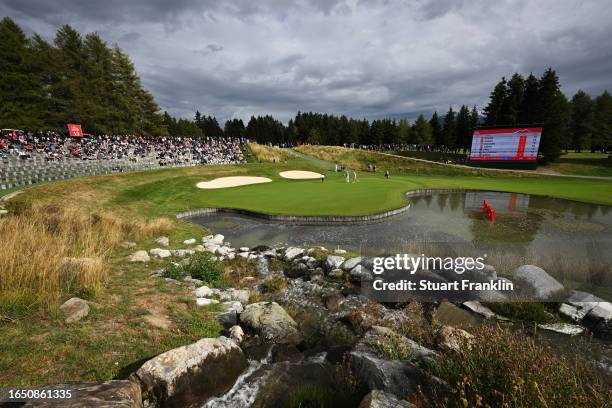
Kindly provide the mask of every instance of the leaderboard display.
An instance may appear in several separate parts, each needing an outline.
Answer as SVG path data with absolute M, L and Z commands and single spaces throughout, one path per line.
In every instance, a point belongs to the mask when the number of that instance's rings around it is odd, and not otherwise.
M 470 160 L 474 165 L 497 164 L 504 164 L 500 167 L 531 167 L 535 168 L 542 130 L 542 127 L 517 127 L 515 128 L 491 129 L 476 129 L 473 134 L 472 144 L 470 156 Z

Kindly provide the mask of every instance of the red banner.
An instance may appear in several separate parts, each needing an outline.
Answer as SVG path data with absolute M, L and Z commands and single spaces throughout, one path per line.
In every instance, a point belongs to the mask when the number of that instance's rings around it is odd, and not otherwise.
M 80 124 L 67 124 L 68 129 L 70 137 L 83 137 L 83 133 Z

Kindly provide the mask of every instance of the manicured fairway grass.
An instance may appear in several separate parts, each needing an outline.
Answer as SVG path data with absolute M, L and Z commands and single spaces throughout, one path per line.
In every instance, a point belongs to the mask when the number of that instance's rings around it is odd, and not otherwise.
M 604 153 L 599 153 L 583 152 L 579 153 L 575 152 L 570 152 L 562 155 L 556 162 L 547 165 L 545 168 L 559 173 L 569 175 L 571 174 L 578 175 L 612 177 L 612 159 L 608 159 L 608 154 Z
M 205 207 L 221 207 L 246 209 L 274 214 L 315 215 L 356 215 L 376 213 L 402 206 L 407 202 L 404 193 L 411 190 L 430 188 L 461 188 L 519 192 L 574 200 L 597 204 L 612 205 L 612 181 L 542 176 L 514 177 L 510 174 L 506 177 L 495 177 L 456 175 L 394 175 L 386 180 L 381 171 L 376 173 L 358 172 L 358 183 L 347 183 L 343 174 L 321 169 L 311 162 L 299 158 L 282 164 L 260 163 L 226 166 L 213 166 L 164 170 L 87 178 L 50 184 L 29 189 L 15 201 L 25 200 L 61 202 L 67 200 L 79 203 L 87 208 L 101 208 L 125 214 L 150 217 L 159 216 L 170 216 L 186 210 Z M 225 176 L 246 175 L 271 177 L 271 183 L 210 190 L 199 189 L 194 186 L 199 182 Z M 297 169 L 321 171 L 326 175 L 325 183 L 318 180 L 289 180 L 281 178 L 277 173 L 289 169 Z

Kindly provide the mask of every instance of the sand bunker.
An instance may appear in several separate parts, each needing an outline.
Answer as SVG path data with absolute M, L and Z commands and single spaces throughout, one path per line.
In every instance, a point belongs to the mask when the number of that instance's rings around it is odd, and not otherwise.
M 245 185 L 265 183 L 271 182 L 272 180 L 268 178 L 264 177 L 240 176 L 233 176 L 231 177 L 223 177 L 215 179 L 210 181 L 202 182 L 197 183 L 196 187 L 203 189 L 213 189 L 233 187 Z
M 291 170 L 293 171 L 288 171 L 280 172 L 279 175 L 284 178 L 291 179 L 319 179 L 324 176 L 323 175 L 319 173 L 309 171 L 295 170 Z

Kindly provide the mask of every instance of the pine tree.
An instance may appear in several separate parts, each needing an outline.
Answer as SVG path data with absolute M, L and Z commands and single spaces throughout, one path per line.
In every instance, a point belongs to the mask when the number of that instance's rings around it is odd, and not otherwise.
M 415 144 L 417 143 L 415 139 L 409 122 L 407 118 L 402 118 L 398 123 L 398 140 L 400 144 Z
M 441 147 L 444 143 L 444 139 L 442 129 L 437 111 L 434 112 L 429 122 L 430 126 L 432 130 L 432 136 L 433 142 L 436 147 Z
M 595 103 L 594 122 L 595 122 L 591 148 L 594 151 L 600 151 L 607 152 L 612 146 L 612 95 L 609 94 L 608 91 L 604 91 L 601 95 L 596 98 Z
M 519 118 L 519 122 L 524 125 L 541 124 L 542 120 L 541 111 L 541 106 L 539 96 L 539 80 L 532 74 L 530 74 L 525 81 L 523 97 L 520 109 Z
M 421 113 L 417 118 L 413 126 L 412 132 L 415 144 L 422 145 L 431 145 L 433 141 L 432 130 L 430 123 L 428 123 L 424 116 Z
M 0 121 L 5 127 L 20 128 L 29 128 L 42 126 L 44 120 L 40 115 L 40 109 L 44 103 L 44 97 L 43 84 L 40 78 L 32 73 L 35 56 L 30 48 L 30 44 L 26 36 L 19 26 L 9 17 L 5 17 L 0 22 L 0 101 Z
M 444 123 L 442 131 L 443 134 L 444 146 L 449 149 L 453 149 L 456 147 L 457 135 L 457 126 L 455 114 L 451 106 L 448 111 L 444 118 Z
M 508 91 L 506 79 L 504 77 L 494 88 L 490 95 L 490 102 L 484 110 L 485 118 L 485 125 L 492 126 L 502 124 L 504 119 L 503 116 L 503 111 L 505 102 L 508 95 Z
M 457 137 L 456 146 L 460 148 L 469 148 L 471 144 L 472 134 L 472 130 L 471 117 L 470 112 L 467 106 L 462 105 L 457 115 L 456 121 L 456 125 Z
M 560 89 L 558 77 L 556 73 L 552 68 L 548 68 L 545 72 L 540 80 L 539 95 L 540 108 L 542 112 L 543 130 L 540 146 L 540 151 L 546 161 L 554 161 L 559 157 L 562 148 L 568 148 L 570 141 L 568 128 L 569 116 L 569 112 L 567 100 Z
M 519 124 L 520 120 L 521 107 L 523 103 L 525 88 L 525 81 L 522 75 L 515 73 L 507 84 L 507 96 L 503 106 L 501 114 L 502 118 L 502 123 L 506 124 L 515 125 Z
M 571 102 L 572 110 L 570 126 L 572 139 L 571 147 L 578 152 L 585 149 L 590 149 L 593 129 L 594 109 L 593 103 L 590 97 L 586 92 L 579 90 L 573 97 Z

